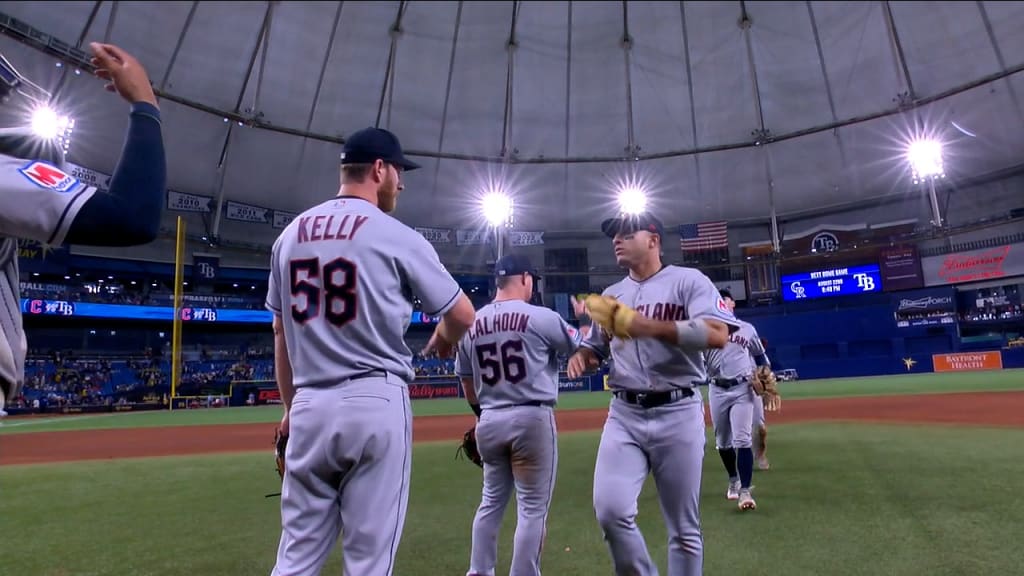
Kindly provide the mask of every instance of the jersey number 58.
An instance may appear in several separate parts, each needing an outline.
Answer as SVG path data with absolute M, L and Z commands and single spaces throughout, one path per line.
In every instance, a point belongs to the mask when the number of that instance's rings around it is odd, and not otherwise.
M 500 345 L 496 343 L 480 344 L 475 347 L 476 358 L 481 371 L 481 381 L 488 386 L 493 386 L 502 381 L 515 385 L 522 381 L 526 375 L 526 363 L 522 353 L 524 348 L 522 340 L 509 340 Z
M 322 308 L 325 319 L 336 327 L 344 326 L 356 318 L 357 290 L 356 264 L 340 256 L 328 262 L 321 268 L 319 258 L 299 259 L 290 261 L 290 286 L 292 298 L 297 302 L 291 305 L 291 314 L 294 321 L 302 325 L 319 316 Z M 299 301 L 299 296 L 304 296 L 304 302 Z M 322 279 L 319 283 L 314 280 Z

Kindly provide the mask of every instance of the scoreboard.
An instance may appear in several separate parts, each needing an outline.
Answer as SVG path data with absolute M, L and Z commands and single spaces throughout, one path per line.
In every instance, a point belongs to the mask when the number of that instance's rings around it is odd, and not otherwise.
M 859 266 L 832 268 L 794 274 L 782 275 L 781 282 L 783 301 L 789 301 L 878 292 L 882 290 L 879 264 L 878 263 Z

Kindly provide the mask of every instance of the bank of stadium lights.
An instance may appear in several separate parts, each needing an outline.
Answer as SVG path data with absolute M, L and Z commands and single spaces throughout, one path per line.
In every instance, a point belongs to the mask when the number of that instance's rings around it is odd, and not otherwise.
M 75 124 L 75 120 L 66 115 L 59 114 L 53 109 L 47 106 L 41 106 L 33 111 L 30 119 L 32 132 L 37 136 L 45 140 L 56 140 L 66 155 L 68 153 Z
M 647 207 L 647 195 L 644 190 L 637 186 L 625 186 L 618 193 L 618 200 L 621 213 L 631 215 L 636 215 L 645 211 Z
M 945 177 L 943 159 L 943 148 L 941 142 L 931 139 L 919 139 L 911 142 L 908 146 L 906 156 L 907 160 L 910 165 L 914 184 Z
M 497 191 L 493 191 L 484 195 L 481 201 L 481 210 L 484 217 L 491 226 L 496 228 L 506 226 L 511 226 L 513 222 L 514 203 L 511 197 L 502 192 Z
M 911 169 L 914 185 L 927 183 L 927 190 L 932 212 L 932 224 L 937 227 L 943 227 L 943 220 L 936 192 L 935 180 L 945 177 L 943 158 L 943 147 L 940 141 L 933 139 L 915 139 L 908 144 L 906 157 Z

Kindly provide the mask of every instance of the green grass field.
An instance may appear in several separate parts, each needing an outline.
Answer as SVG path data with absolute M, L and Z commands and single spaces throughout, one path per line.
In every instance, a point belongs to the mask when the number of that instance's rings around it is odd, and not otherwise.
M 1024 430 L 971 427 L 845 424 L 774 424 L 770 439 L 771 471 L 754 473 L 758 511 L 742 514 L 724 496 L 725 474 L 709 439 L 704 466 L 702 516 L 705 539 L 705 574 L 868 575 L 938 575 L 1013 574 L 1018 563 L 1013 554 L 1024 504 L 1012 497 L 1024 472 Z M 270 573 L 279 537 L 279 500 L 263 498 L 280 487 L 269 453 L 214 455 L 0 467 L 0 518 L 8 529 L 0 564 L 3 574 L 43 576 L 232 576 Z M 473 464 L 455 460 L 453 442 L 419 444 L 415 447 L 410 505 L 395 572 L 399 576 L 459 575 L 467 570 L 472 518 L 479 500 L 481 473 Z M 609 574 L 612 567 L 591 507 L 597 432 L 561 434 L 558 477 L 543 561 L 543 573 L 558 576 Z M 1024 389 L 1024 371 L 995 372 L 783 383 L 785 399 L 936 392 Z M 277 421 L 280 407 L 109 415 L 56 420 L 7 420 L 0 433 L 25 433 L 46 430 Z M 666 534 L 651 481 L 641 494 L 639 524 L 663 575 L 666 569 Z M 606 407 L 607 393 L 575 393 L 562 395 L 561 410 Z M 514 521 L 514 503 L 508 508 L 500 540 L 498 574 L 508 572 Z M 463 400 L 414 402 L 416 415 L 467 413 Z M 323 574 L 341 574 L 340 550 L 335 551 Z
M 772 471 L 755 473 L 757 512 L 742 514 L 724 496 L 723 471 L 708 444 L 702 510 L 706 547 L 706 574 L 869 575 L 922 575 L 1012 574 L 1019 563 L 1013 554 L 1024 503 L 1011 497 L 1024 473 L 1024 431 L 844 425 L 785 425 L 772 429 Z M 4 574 L 62 576 L 182 575 L 225 576 L 267 574 L 273 565 L 279 526 L 278 499 L 265 499 L 263 494 L 278 489 L 276 476 L 265 454 L 168 458 L 0 468 L 0 517 L 10 529 L 5 543 Z M 465 461 L 454 461 L 451 445 L 427 444 L 416 447 L 409 512 L 395 572 L 404 576 L 457 575 L 467 570 L 470 528 L 480 489 L 480 470 Z M 559 474 L 543 562 L 544 574 L 570 575 L 610 574 L 610 561 L 592 512 L 592 473 L 598 434 L 576 433 L 561 435 Z M 664 575 L 666 538 L 652 485 L 648 483 L 641 497 L 639 524 Z M 500 539 L 498 574 L 507 573 L 513 525 L 511 506 Z M 340 554 L 336 551 L 323 574 L 340 574 Z
M 950 392 L 1024 390 L 1024 370 L 1006 370 L 996 372 L 970 373 L 915 374 L 894 376 L 803 381 L 779 383 L 785 401 L 800 399 Z M 272 423 L 280 419 L 281 410 L 279 406 L 233 408 L 231 409 L 166 411 L 54 417 L 0 421 L 0 434 L 28 433 L 48 431 L 223 424 Z M 464 399 L 415 400 L 412 404 L 415 416 L 468 414 L 469 410 Z M 604 393 L 566 393 L 559 398 L 559 410 L 604 408 L 608 406 L 609 396 Z

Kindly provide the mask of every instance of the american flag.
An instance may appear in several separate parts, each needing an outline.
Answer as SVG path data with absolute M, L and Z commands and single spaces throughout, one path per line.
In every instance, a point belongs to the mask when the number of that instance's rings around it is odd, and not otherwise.
M 681 225 L 679 230 L 681 238 L 680 244 L 682 252 L 698 252 L 707 250 L 728 249 L 727 221 L 719 221 Z

